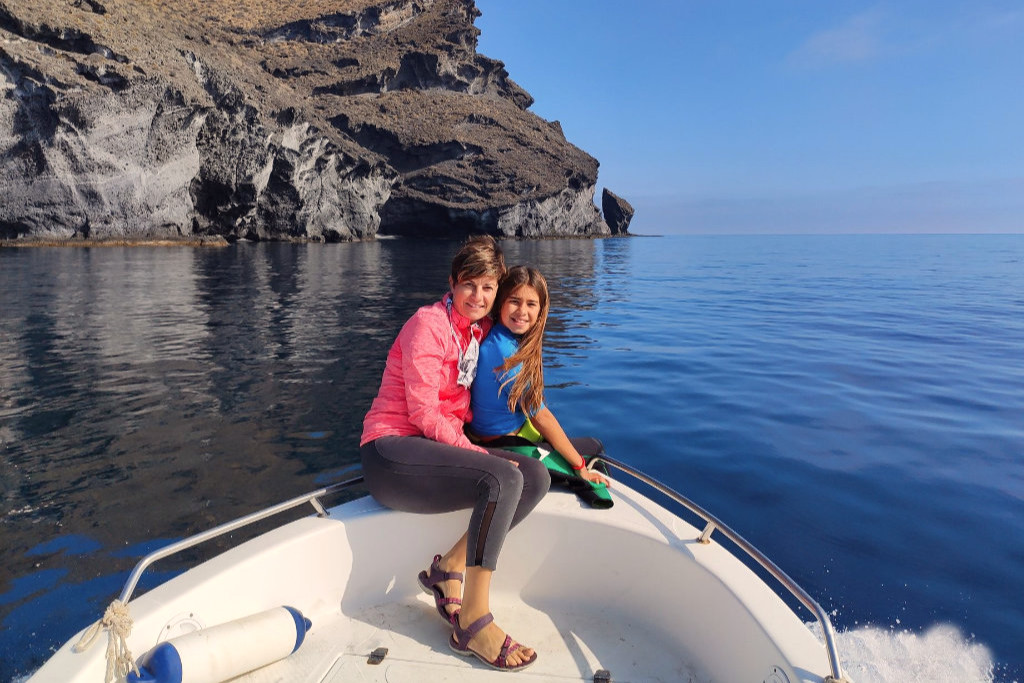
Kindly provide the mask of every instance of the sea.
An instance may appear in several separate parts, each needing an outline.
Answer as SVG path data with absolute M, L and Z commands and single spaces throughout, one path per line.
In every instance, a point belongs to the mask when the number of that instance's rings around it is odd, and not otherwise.
M 550 283 L 552 306 L 545 347 L 547 402 L 569 434 L 602 437 L 609 454 L 647 472 L 709 510 L 760 549 L 822 605 L 837 629 L 841 662 L 852 681 L 958 683 L 1024 681 L 1024 235 L 641 236 L 592 240 L 504 241 L 506 260 L 540 268 Z M 411 312 L 443 295 L 456 241 L 381 240 L 346 244 L 237 243 L 226 247 L 0 248 L 0 681 L 22 681 L 67 639 L 100 616 L 140 557 L 162 545 L 348 476 L 357 462 L 361 420 L 377 390 L 388 347 Z M 151 573 L 149 586 L 183 570 L 173 565 Z

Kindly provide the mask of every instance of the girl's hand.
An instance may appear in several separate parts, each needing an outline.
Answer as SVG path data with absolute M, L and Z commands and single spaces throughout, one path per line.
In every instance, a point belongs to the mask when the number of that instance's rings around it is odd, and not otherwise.
M 598 472 L 590 469 L 584 465 L 583 469 L 579 470 L 579 475 L 584 479 L 591 482 L 605 485 L 610 487 L 610 481 Z

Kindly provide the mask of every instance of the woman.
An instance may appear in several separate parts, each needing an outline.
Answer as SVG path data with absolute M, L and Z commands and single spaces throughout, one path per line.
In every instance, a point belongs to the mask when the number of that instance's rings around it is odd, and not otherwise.
M 482 368 L 472 386 L 472 418 L 470 430 L 476 440 L 482 444 L 507 445 L 514 441 L 500 437 L 517 436 L 535 443 L 543 440 L 550 449 L 558 452 L 581 478 L 593 483 L 608 485 L 607 479 L 597 472 L 589 469 L 581 452 L 591 456 L 603 454 L 603 446 L 598 439 L 587 437 L 570 439 L 543 400 L 544 391 L 542 345 L 549 307 L 547 282 L 538 270 L 522 266 L 510 268 L 499 287 L 495 308 L 498 321 L 481 346 L 479 363 Z
M 365 418 L 360 450 L 366 484 L 374 497 L 387 507 L 408 512 L 439 513 L 472 508 L 468 530 L 444 555 L 436 555 L 428 570 L 419 574 L 420 587 L 434 595 L 437 612 L 455 629 L 449 644 L 458 654 L 475 656 L 494 668 L 516 671 L 532 664 L 538 658 L 533 649 L 516 643 L 495 624 L 489 608 L 490 582 L 505 535 L 536 506 L 551 484 L 544 464 L 525 456 L 499 450 L 491 451 L 471 443 L 463 433 L 470 407 L 469 387 L 475 375 L 480 342 L 492 326 L 489 315 L 505 268 L 502 252 L 492 237 L 471 238 L 454 257 L 449 278 L 450 291 L 440 302 L 421 308 L 406 322 L 389 352 L 379 392 Z

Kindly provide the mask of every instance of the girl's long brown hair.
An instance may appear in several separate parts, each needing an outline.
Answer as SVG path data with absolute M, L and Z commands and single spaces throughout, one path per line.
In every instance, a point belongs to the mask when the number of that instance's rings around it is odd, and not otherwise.
M 500 369 L 504 374 L 521 363 L 521 369 L 513 380 L 508 378 L 501 384 L 502 389 L 512 381 L 508 404 L 509 409 L 513 411 L 520 409 L 530 415 L 542 406 L 544 389 L 542 347 L 549 307 L 548 287 L 545 279 L 538 270 L 524 266 L 516 266 L 509 269 L 499 285 L 494 308 L 495 315 L 500 320 L 501 309 L 506 300 L 518 289 L 525 285 L 532 287 L 538 294 L 540 306 L 536 323 L 520 338 L 518 351 L 506 359 Z

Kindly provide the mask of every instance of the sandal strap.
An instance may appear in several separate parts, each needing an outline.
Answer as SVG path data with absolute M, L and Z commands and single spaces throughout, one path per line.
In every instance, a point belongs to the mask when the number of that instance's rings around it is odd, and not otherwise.
M 510 635 L 506 634 L 506 637 L 500 650 L 499 655 L 495 658 L 495 663 L 502 668 L 507 668 L 507 658 L 510 653 L 514 652 L 522 647 L 519 643 L 513 640 Z
M 461 650 L 467 650 L 470 642 L 478 633 L 482 629 L 493 621 L 493 614 L 488 612 L 464 629 L 460 626 L 458 618 L 453 620 L 453 624 L 455 628 L 455 637 L 456 643 Z
M 453 580 L 464 582 L 464 574 L 461 572 L 447 572 L 440 569 L 439 562 L 442 556 L 439 554 L 434 556 L 430 569 L 430 573 L 427 579 L 429 584 L 433 585 L 442 581 Z

